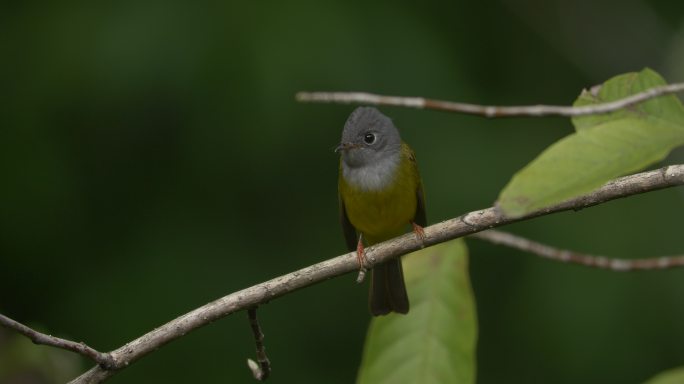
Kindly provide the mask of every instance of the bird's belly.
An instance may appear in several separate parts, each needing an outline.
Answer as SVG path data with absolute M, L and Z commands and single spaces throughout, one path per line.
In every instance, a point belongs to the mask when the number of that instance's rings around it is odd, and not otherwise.
M 408 224 L 412 221 L 415 215 L 417 204 L 415 190 L 411 188 L 393 188 L 387 191 L 376 192 L 372 191 L 355 191 L 348 194 L 345 199 L 345 206 L 349 220 L 356 229 L 363 234 L 369 244 L 380 242 L 404 233 Z

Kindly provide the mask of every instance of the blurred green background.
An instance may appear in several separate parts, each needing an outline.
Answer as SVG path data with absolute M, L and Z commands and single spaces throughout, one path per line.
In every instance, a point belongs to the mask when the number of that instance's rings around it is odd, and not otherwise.
M 169 320 L 217 297 L 345 252 L 337 217 L 337 156 L 332 152 L 352 106 L 297 104 L 293 97 L 300 90 L 354 90 L 490 104 L 571 104 L 581 90 L 620 73 L 652 67 L 671 82 L 684 81 L 684 1 L 524 1 L 398 2 L 325 1 L 185 2 L 144 0 L 113 2 L 2 2 L 0 15 L 0 312 L 50 333 L 84 342 L 100 350 L 111 350 Z M 684 270 L 620 274 L 560 264 L 470 240 L 472 278 L 479 316 L 478 375 L 479 383 L 637 383 L 665 369 L 684 364 Z M 429 222 L 435 222 L 490 205 L 513 174 L 549 144 L 573 131 L 570 122 L 561 118 L 493 120 L 438 112 L 385 108 L 417 154 L 426 190 Z M 354 381 L 368 321 L 367 286 L 357 286 L 351 274 L 278 299 L 259 310 L 276 383 L 348 383 Z M 681 188 L 652 193 L 573 213 L 563 213 L 508 227 L 510 231 L 561 247 L 625 258 L 682 254 L 684 194 Z M 253 382 L 244 360 L 255 353 L 245 313 L 239 313 L 199 330 L 155 352 L 113 378 L 111 383 Z M 40 383 L 45 375 L 64 380 L 91 366 L 86 360 L 56 365 L 64 372 L 39 373 L 47 347 L 25 348 L 14 333 L 0 329 L 0 381 Z M 667 159 L 668 163 L 684 162 L 681 148 Z

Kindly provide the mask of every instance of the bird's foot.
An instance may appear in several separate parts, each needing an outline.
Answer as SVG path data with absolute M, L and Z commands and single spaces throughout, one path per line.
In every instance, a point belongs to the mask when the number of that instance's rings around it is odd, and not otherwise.
M 357 283 L 361 283 L 364 281 L 367 270 L 365 266 L 366 257 L 365 256 L 365 252 L 362 240 L 362 236 L 359 236 L 359 240 L 357 244 L 357 249 L 356 253 L 357 257 L 357 261 L 359 266 L 359 272 L 356 281 Z
M 421 248 L 425 248 L 425 233 L 423 227 L 422 227 L 414 222 L 411 222 L 413 228 L 413 232 L 414 232 L 417 238 L 421 243 Z

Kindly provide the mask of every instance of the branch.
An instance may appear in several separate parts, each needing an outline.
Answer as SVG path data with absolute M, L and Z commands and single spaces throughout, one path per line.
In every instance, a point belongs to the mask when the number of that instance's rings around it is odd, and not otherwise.
M 495 230 L 487 230 L 470 235 L 469 237 L 478 239 L 488 241 L 494 244 L 502 245 L 528 252 L 550 260 L 568 263 L 572 263 L 585 266 L 621 272 L 629 271 L 663 269 L 684 266 L 684 256 L 677 256 L 641 259 L 628 259 L 610 258 L 603 256 L 592 255 L 556 248 L 508 233 Z
M 113 362 L 112 357 L 108 354 L 100 352 L 88 346 L 82 342 L 76 342 L 41 333 L 27 326 L 1 314 L 0 315 L 0 324 L 21 334 L 29 338 L 34 344 L 51 346 L 71 351 L 91 359 L 106 369 L 113 367 Z
M 428 109 L 492 117 L 541 116 L 565 116 L 569 117 L 593 114 L 607 113 L 660 96 L 684 91 L 684 83 L 676 83 L 652 88 L 619 100 L 600 104 L 577 107 L 567 106 L 536 105 L 526 106 L 490 106 L 413 97 L 388 96 L 361 92 L 300 92 L 295 95 L 296 100 L 300 102 L 339 103 L 345 104 L 354 103 L 381 106 L 396 106 L 420 109 Z M 593 87 L 590 92 L 596 93 L 599 88 Z
M 236 312 L 262 304 L 292 292 L 328 279 L 358 270 L 358 265 L 355 253 L 348 253 L 230 294 L 187 313 L 145 334 L 110 353 L 112 363 L 106 367 L 97 365 L 75 379 L 70 383 L 99 383 L 112 376 L 122 369 L 169 342 L 179 338 L 191 331 Z M 412 233 L 395 238 L 366 249 L 366 257 L 370 268 L 374 265 L 420 249 L 424 246 L 430 246 L 492 228 L 557 212 L 581 209 L 616 199 L 650 191 L 676 186 L 684 185 L 684 164 L 681 164 L 619 178 L 590 193 L 544 209 L 513 219 L 503 216 L 496 207 L 471 212 L 455 218 L 424 228 L 424 239 L 420 240 Z
M 254 377 L 258 381 L 264 381 L 269 377 L 271 370 L 270 362 L 265 351 L 265 347 L 263 342 L 264 336 L 257 318 L 257 306 L 248 309 L 248 316 L 250 324 L 255 341 L 257 357 L 257 361 L 250 359 L 246 361 Z

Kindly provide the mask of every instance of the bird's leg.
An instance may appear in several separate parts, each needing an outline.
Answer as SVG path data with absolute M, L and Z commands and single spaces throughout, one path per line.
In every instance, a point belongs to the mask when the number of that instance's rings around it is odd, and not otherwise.
M 365 267 L 365 252 L 363 243 L 362 234 L 360 234 L 359 239 L 357 245 L 357 259 L 359 266 L 359 273 L 357 277 L 357 283 L 361 283 L 364 280 L 367 270 Z
M 421 243 L 421 247 L 424 248 L 425 244 L 425 235 L 423 227 L 422 227 L 414 222 L 411 222 L 413 228 L 413 232 L 417 235 L 416 236 Z

